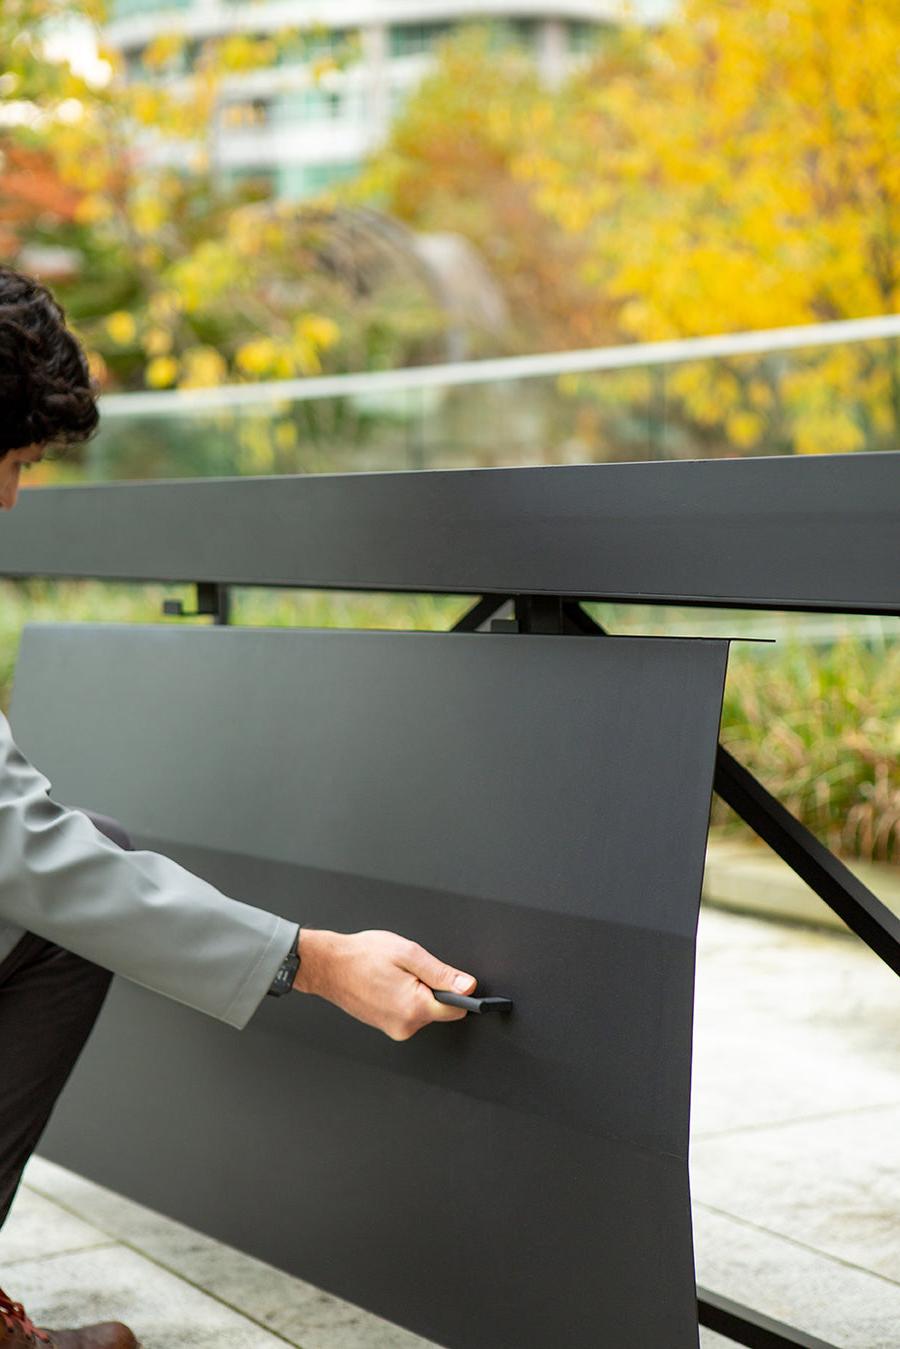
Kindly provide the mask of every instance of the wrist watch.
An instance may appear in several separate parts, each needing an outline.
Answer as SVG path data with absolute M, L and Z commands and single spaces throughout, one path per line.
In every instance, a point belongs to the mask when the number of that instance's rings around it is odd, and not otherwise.
M 300 939 L 300 929 L 298 928 L 296 936 L 288 953 L 280 965 L 266 995 L 280 997 L 291 991 L 296 975 L 301 963 L 301 959 L 299 947 Z

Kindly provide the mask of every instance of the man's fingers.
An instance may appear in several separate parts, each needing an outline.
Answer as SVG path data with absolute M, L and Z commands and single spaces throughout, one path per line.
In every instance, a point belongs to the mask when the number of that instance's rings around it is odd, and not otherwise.
M 401 963 L 404 967 L 416 976 L 431 989 L 452 990 L 469 995 L 478 983 L 474 976 L 450 966 L 436 958 L 416 943 L 411 943 Z M 446 1008 L 444 1010 L 460 1010 Z
M 433 1021 L 451 1021 L 465 1018 L 467 1014 L 466 1010 L 441 1003 L 426 990 L 422 989 L 423 999 L 427 999 L 427 1013 Z

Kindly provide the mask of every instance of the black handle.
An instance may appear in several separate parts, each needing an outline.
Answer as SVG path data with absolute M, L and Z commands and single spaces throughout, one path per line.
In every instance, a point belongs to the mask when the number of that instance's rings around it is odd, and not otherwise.
M 468 1011 L 481 1014 L 492 1010 L 505 1011 L 512 1011 L 513 1003 L 511 999 L 500 997 L 473 997 L 464 995 L 448 990 L 433 990 L 433 995 L 436 1000 L 444 1004 L 462 1008 Z

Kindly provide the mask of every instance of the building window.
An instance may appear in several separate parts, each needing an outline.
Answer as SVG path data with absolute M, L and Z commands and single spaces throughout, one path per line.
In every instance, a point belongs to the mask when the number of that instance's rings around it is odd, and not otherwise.
M 495 20 L 490 25 L 490 40 L 493 47 L 506 47 L 513 46 L 532 52 L 537 48 L 537 22 L 529 19 L 512 19 L 510 20 Z
M 280 124 L 305 124 L 354 119 L 359 114 L 359 100 L 356 94 L 348 90 L 336 90 L 312 87 L 292 93 L 284 94 L 276 100 L 272 112 L 272 120 Z
M 450 22 L 434 22 L 436 23 L 393 25 L 390 30 L 390 52 L 392 57 L 400 57 L 427 54 L 454 29 Z
M 184 42 L 162 66 L 149 64 L 145 60 L 146 44 L 132 47 L 123 52 L 127 75 L 136 80 L 163 82 L 174 77 L 187 75 L 194 69 L 201 51 L 201 43 L 193 39 Z
M 332 58 L 336 61 L 345 61 L 353 55 L 359 43 L 359 33 L 353 30 L 314 28 L 301 29 L 279 44 L 278 64 L 297 65 Z
M 277 194 L 279 198 L 286 200 L 298 200 L 319 194 L 331 187 L 355 177 L 362 166 L 354 161 L 340 163 L 325 163 L 310 165 L 282 165 L 278 172 Z
M 601 38 L 602 29 L 599 25 L 588 22 L 574 21 L 568 24 L 568 47 L 570 52 L 574 54 L 589 54 L 596 50 Z

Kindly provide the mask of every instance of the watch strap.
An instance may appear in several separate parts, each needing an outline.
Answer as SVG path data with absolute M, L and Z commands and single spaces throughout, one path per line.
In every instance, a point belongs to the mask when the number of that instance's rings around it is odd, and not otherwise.
M 291 991 L 301 963 L 300 948 L 300 931 L 299 926 L 291 948 L 278 968 L 266 995 L 277 997 L 283 996 Z

